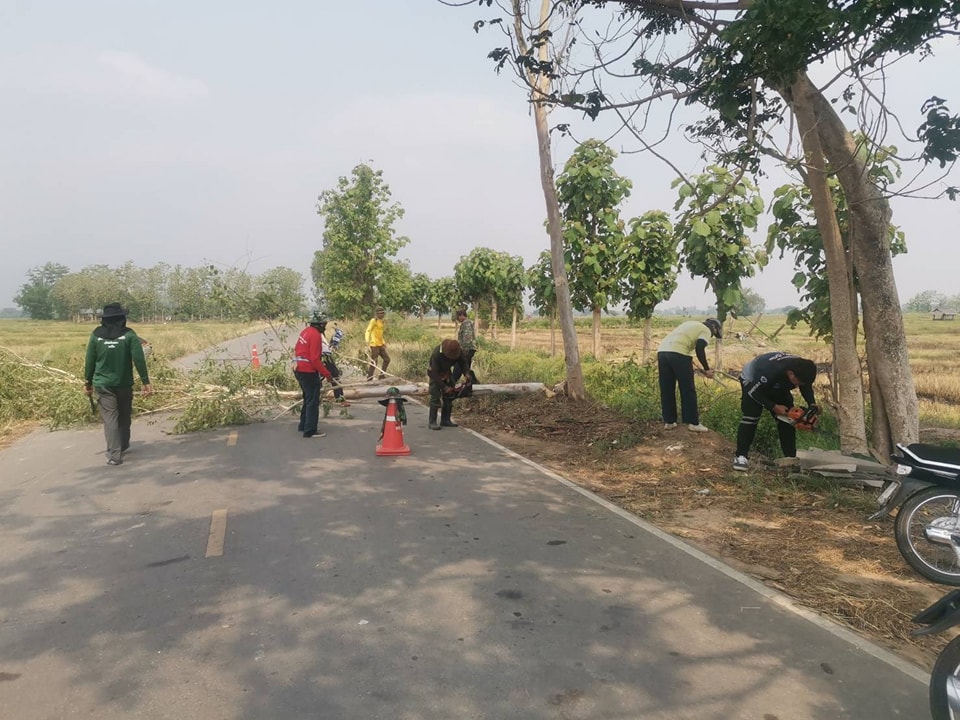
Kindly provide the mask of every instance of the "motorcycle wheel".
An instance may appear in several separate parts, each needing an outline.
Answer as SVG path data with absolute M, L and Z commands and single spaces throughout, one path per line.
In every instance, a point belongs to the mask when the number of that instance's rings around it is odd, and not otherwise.
M 929 687 L 929 699 L 931 713 L 933 720 L 960 720 L 960 635 L 949 642 L 938 657 L 932 672 Z
M 928 526 L 936 526 L 960 533 L 960 492 L 932 486 L 909 497 L 900 508 L 895 521 L 895 537 L 899 551 L 909 565 L 926 578 L 938 583 L 960 587 L 960 563 L 951 545 L 927 541 L 924 531 Z

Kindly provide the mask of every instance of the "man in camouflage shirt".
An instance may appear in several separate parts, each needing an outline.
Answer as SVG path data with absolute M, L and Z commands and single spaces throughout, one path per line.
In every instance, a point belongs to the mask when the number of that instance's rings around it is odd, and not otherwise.
M 458 324 L 458 333 L 457 340 L 460 346 L 462 355 L 462 363 L 465 373 L 471 369 L 472 361 L 476 351 L 476 335 L 474 323 L 467 316 L 466 310 L 461 308 L 457 311 L 456 316 Z

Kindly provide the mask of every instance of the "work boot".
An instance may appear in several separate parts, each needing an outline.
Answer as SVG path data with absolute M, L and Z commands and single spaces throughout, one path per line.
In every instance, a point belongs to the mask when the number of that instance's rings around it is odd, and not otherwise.
M 428 423 L 429 429 L 434 430 L 441 430 L 441 425 L 437 423 L 438 408 L 431 407 L 429 410 L 429 419 Z
M 458 424 L 453 422 L 451 419 L 452 408 L 443 408 L 441 415 L 441 419 L 440 424 L 443 427 L 458 427 Z

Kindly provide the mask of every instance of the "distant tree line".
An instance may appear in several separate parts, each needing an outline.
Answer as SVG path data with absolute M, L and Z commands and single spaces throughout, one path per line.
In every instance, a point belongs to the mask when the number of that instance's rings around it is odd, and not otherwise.
M 13 300 L 32 319 L 83 320 L 96 315 L 105 303 L 118 302 L 129 309 L 131 317 L 143 322 L 173 320 L 273 318 L 292 313 L 305 313 L 304 276 L 290 268 L 277 267 L 258 275 L 234 268 L 222 270 L 212 265 L 190 268 L 161 263 L 149 268 L 140 268 L 130 262 L 115 268 L 104 265 L 90 265 L 74 273 L 62 264 L 50 262 L 29 270 L 27 280 Z
M 908 300 L 903 306 L 904 312 L 918 312 L 923 313 L 930 312 L 935 309 L 960 311 L 960 294 L 950 296 L 942 292 L 930 290 L 926 290 L 915 295 Z

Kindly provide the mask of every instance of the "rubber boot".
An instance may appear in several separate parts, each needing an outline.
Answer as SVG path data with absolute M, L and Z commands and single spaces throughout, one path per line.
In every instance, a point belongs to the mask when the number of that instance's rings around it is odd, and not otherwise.
M 455 423 L 451 420 L 452 406 L 448 405 L 443 407 L 441 414 L 440 426 L 445 427 L 458 427 L 458 423 Z
M 434 430 L 441 430 L 441 425 L 437 423 L 438 408 L 430 407 L 429 410 L 429 429 Z

